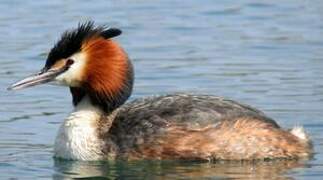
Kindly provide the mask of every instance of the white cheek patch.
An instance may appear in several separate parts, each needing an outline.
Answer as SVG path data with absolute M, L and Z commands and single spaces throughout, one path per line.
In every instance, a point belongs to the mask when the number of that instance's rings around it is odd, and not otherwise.
M 55 78 L 56 81 L 60 84 L 68 86 L 75 87 L 79 86 L 82 80 L 84 69 L 86 62 L 86 58 L 85 53 L 79 52 L 81 53 L 77 53 L 68 58 L 68 59 L 72 59 L 74 62 L 67 71 L 66 71 Z

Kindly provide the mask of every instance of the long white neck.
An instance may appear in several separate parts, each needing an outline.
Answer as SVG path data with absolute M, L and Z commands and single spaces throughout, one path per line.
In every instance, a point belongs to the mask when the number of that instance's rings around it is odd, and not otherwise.
M 78 160 L 84 160 L 88 161 L 95 160 L 100 160 L 104 159 L 104 154 L 102 150 L 104 148 L 104 144 L 103 140 L 98 137 L 98 130 L 100 118 L 104 115 L 103 111 L 96 107 L 91 104 L 89 99 L 86 95 L 78 104 L 75 109 L 65 120 L 59 129 L 55 142 L 55 146 L 54 149 L 55 153 L 55 157 L 67 159 Z

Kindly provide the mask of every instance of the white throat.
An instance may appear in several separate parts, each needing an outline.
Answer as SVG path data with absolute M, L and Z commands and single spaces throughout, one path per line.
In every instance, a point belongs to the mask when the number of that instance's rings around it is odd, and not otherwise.
M 104 157 L 102 150 L 104 143 L 101 139 L 98 138 L 98 123 L 103 113 L 100 109 L 92 105 L 88 97 L 84 97 L 81 102 L 79 102 L 74 111 L 65 119 L 63 123 L 59 129 L 55 142 L 54 153 L 55 151 L 55 157 L 67 159 L 91 161 L 92 160 L 102 160 Z

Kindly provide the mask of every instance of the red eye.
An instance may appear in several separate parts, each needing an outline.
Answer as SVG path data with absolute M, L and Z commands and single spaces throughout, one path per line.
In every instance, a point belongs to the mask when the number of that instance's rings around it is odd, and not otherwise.
M 66 67 L 67 65 L 68 67 L 72 65 L 74 62 L 75 61 L 71 59 L 67 59 L 66 63 Z

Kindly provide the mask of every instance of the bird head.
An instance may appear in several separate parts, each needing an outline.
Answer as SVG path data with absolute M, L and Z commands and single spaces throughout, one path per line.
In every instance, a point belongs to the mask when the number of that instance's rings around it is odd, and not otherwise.
M 13 84 L 7 89 L 16 90 L 50 82 L 55 82 L 62 85 L 70 87 L 73 98 L 74 105 L 77 105 L 87 94 L 92 103 L 102 107 L 105 111 L 109 112 L 122 104 L 127 100 L 131 93 L 133 84 L 133 69 L 130 61 L 126 53 L 116 42 L 110 39 L 121 34 L 121 30 L 114 28 L 108 28 L 104 26 L 97 26 L 96 27 L 92 21 L 81 24 L 79 24 L 77 28 L 64 32 L 61 38 L 54 46 L 49 53 L 44 67 L 37 73 Z

